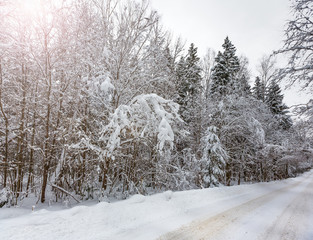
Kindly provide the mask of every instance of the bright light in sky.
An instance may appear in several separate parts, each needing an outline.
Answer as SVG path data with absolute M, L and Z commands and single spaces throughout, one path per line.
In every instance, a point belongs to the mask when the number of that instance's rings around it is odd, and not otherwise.
M 40 8 L 40 0 L 20 0 L 18 3 L 22 11 L 28 15 L 35 15 L 36 13 Z
M 208 48 L 214 49 L 215 51 L 222 50 L 222 44 L 227 35 L 237 49 L 237 56 L 244 55 L 249 59 L 249 63 L 252 76 L 251 81 L 254 81 L 254 77 L 258 75 L 257 68 L 259 62 L 263 55 L 268 55 L 282 47 L 284 38 L 284 31 L 287 20 L 292 18 L 290 11 L 290 1 L 286 0 L 188 0 L 151 0 L 151 5 L 161 16 L 161 20 L 166 29 L 168 29 L 177 37 L 179 36 L 187 40 L 186 45 L 187 49 L 192 42 L 198 49 L 199 56 L 204 56 Z M 289 105 L 307 101 L 308 97 L 294 92 L 290 94 L 286 93 L 285 101 Z M 281 67 L 285 64 L 284 58 L 278 58 L 277 65 Z

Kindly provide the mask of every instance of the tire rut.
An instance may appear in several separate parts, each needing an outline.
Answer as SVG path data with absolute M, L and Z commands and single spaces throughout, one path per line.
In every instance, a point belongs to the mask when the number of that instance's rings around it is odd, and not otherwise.
M 169 233 L 158 238 L 158 240 L 203 240 L 218 239 L 220 234 L 231 225 L 240 219 L 244 218 L 247 215 L 254 210 L 260 207 L 274 198 L 279 195 L 289 191 L 299 185 L 304 181 L 312 175 L 310 175 L 302 181 L 298 181 L 288 186 L 274 191 L 248 201 L 237 206 L 229 209 L 216 215 L 204 220 L 194 221 L 189 226 L 184 226 L 177 230 Z M 272 239 L 274 238 L 269 238 L 271 234 L 269 230 L 268 239 Z M 311 188 L 311 183 L 310 185 L 306 188 Z
M 303 232 L 305 232 L 305 225 L 299 225 L 300 222 L 304 222 L 304 219 L 308 218 L 309 211 L 310 207 L 309 205 L 312 201 L 313 197 L 313 180 L 311 180 L 307 187 L 287 206 L 282 213 L 277 219 L 274 224 L 270 227 L 265 234 L 258 239 L 261 240 L 296 240 L 300 239 Z

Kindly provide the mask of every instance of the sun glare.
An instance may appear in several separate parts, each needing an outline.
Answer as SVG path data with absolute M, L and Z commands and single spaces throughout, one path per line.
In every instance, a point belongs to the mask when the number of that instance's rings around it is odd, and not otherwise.
M 29 15 L 33 15 L 36 14 L 37 10 L 38 12 L 40 8 L 40 0 L 22 0 L 20 1 L 19 2 L 19 6 L 23 12 Z

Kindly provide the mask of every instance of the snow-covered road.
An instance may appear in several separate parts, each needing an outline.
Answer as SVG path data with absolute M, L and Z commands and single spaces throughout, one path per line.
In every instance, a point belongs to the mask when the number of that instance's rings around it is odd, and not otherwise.
M 69 239 L 118 240 L 136 240 L 205 239 L 241 239 L 257 240 L 270 239 L 282 239 L 313 240 L 313 170 L 299 177 L 282 181 L 267 183 L 249 184 L 239 186 L 177 192 L 167 192 L 146 197 L 140 195 L 136 195 L 127 200 L 114 203 L 101 203 L 91 206 L 78 206 L 68 209 L 53 211 L 49 208 L 38 210 L 32 213 L 30 208 L 6 208 L 0 209 L 0 240 L 43 240 Z
M 294 183 L 285 187 L 263 195 L 213 216 L 203 220 L 196 221 L 175 231 L 162 236 L 159 240 L 175 240 L 210 239 L 219 240 L 232 239 L 249 240 L 254 239 L 267 240 L 288 240 L 313 239 L 313 220 L 312 215 L 313 205 L 313 180 L 312 174 L 304 178 L 300 178 Z

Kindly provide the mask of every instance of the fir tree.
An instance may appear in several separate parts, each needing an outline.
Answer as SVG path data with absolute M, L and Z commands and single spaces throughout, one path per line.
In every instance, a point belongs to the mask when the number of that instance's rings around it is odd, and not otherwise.
M 177 88 L 177 102 L 180 106 L 179 113 L 184 121 L 187 125 L 188 132 L 190 133 L 190 138 L 182 145 L 186 144 L 185 146 L 189 145 L 193 150 L 193 152 L 196 152 L 198 148 L 200 143 L 201 133 L 201 114 L 202 116 L 201 107 L 201 83 L 202 81 L 200 63 L 200 59 L 197 55 L 197 49 L 192 43 L 185 59 L 181 58 L 177 66 L 176 71 L 177 80 L 176 84 Z
M 246 75 L 242 75 L 240 79 L 239 78 L 240 82 L 240 89 L 239 89 L 241 93 L 241 95 L 246 96 L 252 95 L 251 94 L 251 87 L 248 82 L 248 77 Z
M 229 76 L 233 79 L 238 71 L 240 70 L 240 65 L 238 57 L 236 55 L 236 49 L 235 47 L 229 39 L 227 36 L 226 38 L 223 45 L 221 46 L 224 48 L 224 52 L 223 54 L 225 58 L 229 73 Z
M 226 68 L 226 63 L 223 54 L 219 51 L 216 58 L 215 57 L 216 64 L 214 68 L 213 69 L 212 78 L 211 89 L 210 87 L 211 94 L 215 94 L 222 95 L 222 96 L 226 95 L 226 89 L 229 82 L 228 73 L 227 75 Z
M 219 52 L 216 58 L 216 64 L 213 70 L 212 77 L 211 94 L 217 94 L 220 96 L 224 96 L 232 92 L 237 84 L 235 84 L 238 73 L 240 69 L 240 65 L 238 57 L 236 55 L 236 49 L 227 36 L 223 45 L 224 51 L 223 53 Z
M 192 43 L 189 49 L 187 54 L 186 60 L 182 57 L 179 62 L 176 70 L 177 82 L 177 90 L 178 94 L 177 101 L 180 105 L 180 113 L 182 117 L 186 123 L 190 123 L 194 117 L 193 113 L 197 107 L 199 103 L 201 88 L 201 69 L 199 66 L 199 62 L 200 58 L 197 55 L 197 48 Z
M 268 105 L 272 113 L 277 115 L 279 114 L 283 114 L 284 110 L 288 109 L 287 108 L 287 106 L 282 102 L 283 100 L 283 95 L 279 86 L 276 82 L 275 80 L 272 80 L 269 87 L 266 98 L 266 102 Z
M 187 94 L 191 96 L 193 99 L 197 96 L 198 96 L 201 90 L 201 69 L 199 65 L 199 61 L 200 59 L 197 55 L 197 48 L 195 47 L 193 43 L 192 43 L 188 51 L 188 54 L 186 60 L 186 77 L 188 80 L 188 87 Z
M 186 122 L 185 115 L 186 110 L 187 112 L 187 107 L 188 85 L 186 77 L 186 66 L 185 59 L 182 57 L 181 57 L 177 65 L 176 72 L 176 78 L 177 78 L 176 82 L 176 86 L 177 92 L 176 101 L 180 106 L 179 114 L 180 112 L 180 114 Z
M 217 134 L 217 130 L 215 126 L 210 126 L 207 130 L 204 137 L 202 139 L 203 150 L 202 159 L 203 178 L 204 184 L 205 182 L 205 187 L 217 186 L 223 178 L 225 174 L 225 169 L 226 163 L 228 156 L 227 152 L 224 149 Z
M 283 95 L 280 88 L 278 84 L 275 80 L 272 80 L 268 89 L 266 97 L 266 102 L 272 113 L 275 117 L 279 119 L 281 127 L 284 129 L 288 129 L 292 126 L 292 122 L 290 118 L 287 114 L 288 112 L 288 108 L 283 102 Z
M 261 81 L 259 77 L 256 77 L 255 82 L 255 84 L 253 88 L 253 94 L 255 98 L 264 102 L 265 100 L 265 86 L 263 82 Z

